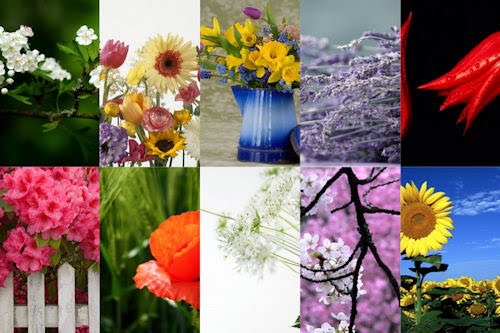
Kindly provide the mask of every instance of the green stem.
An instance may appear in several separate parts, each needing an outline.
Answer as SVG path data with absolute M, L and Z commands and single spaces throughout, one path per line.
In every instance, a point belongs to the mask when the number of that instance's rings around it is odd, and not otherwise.
M 416 300 L 414 308 L 415 310 L 415 321 L 417 326 L 420 323 L 422 314 L 421 310 L 422 300 L 422 292 L 421 288 L 422 284 L 422 278 L 420 272 L 421 263 L 416 261 L 415 262 L 415 271 L 417 280 L 416 283 Z
M 200 211 L 213 215 L 224 218 L 229 219 L 235 221 L 237 220 L 232 217 L 228 216 L 213 212 L 203 209 L 200 209 Z
M 262 228 L 274 231 L 287 236 L 294 240 L 298 240 L 298 237 L 287 233 L 283 230 L 281 230 L 269 227 L 264 225 L 260 225 L 260 228 Z
M 293 229 L 297 231 L 301 231 L 300 230 L 298 225 L 295 225 L 287 219 L 281 215 L 278 215 L 280 219 L 281 219 L 285 222 Z
M 106 68 L 105 71 L 104 89 L 103 96 L 103 103 L 106 103 L 108 99 L 109 92 L 108 79 L 109 69 Z

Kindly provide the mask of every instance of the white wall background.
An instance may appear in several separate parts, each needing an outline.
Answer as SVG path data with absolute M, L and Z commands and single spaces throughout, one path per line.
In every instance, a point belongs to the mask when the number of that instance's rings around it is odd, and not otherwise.
M 200 4 L 198 0 L 100 0 L 100 28 L 100 42 L 102 47 L 108 39 L 123 41 L 130 46 L 125 64 L 120 69 L 125 77 L 130 67 L 130 62 L 135 56 L 138 49 L 150 38 L 158 34 L 165 35 L 170 32 L 182 36 L 185 41 L 191 41 L 194 47 L 200 44 Z M 182 102 L 174 102 L 174 96 L 169 95 L 162 100 L 167 103 L 166 106 L 170 111 L 182 109 Z M 186 155 L 186 166 L 196 166 L 196 161 Z M 174 166 L 181 166 L 181 158 L 178 157 L 174 162 Z
M 299 276 L 282 265 L 277 265 L 274 274 L 265 274 L 262 280 L 247 273 L 238 273 L 233 262 L 229 259 L 224 259 L 222 251 L 218 247 L 218 243 L 215 230 L 217 225 L 217 217 L 202 211 L 201 219 L 201 333 L 208 333 L 289 333 L 299 333 L 298 328 L 291 328 L 300 312 L 300 285 Z M 264 168 L 215 168 L 203 167 L 201 171 L 201 208 L 217 213 L 230 212 L 235 215 L 245 207 L 253 193 L 257 190 L 262 183 L 261 173 Z

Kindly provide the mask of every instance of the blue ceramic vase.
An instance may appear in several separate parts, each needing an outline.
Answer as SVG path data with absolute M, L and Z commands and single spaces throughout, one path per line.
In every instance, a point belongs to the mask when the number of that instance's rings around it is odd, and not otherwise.
M 287 93 L 276 91 L 271 89 L 253 88 L 248 88 L 237 86 L 233 86 L 232 91 L 243 118 L 241 128 L 237 158 L 241 161 L 281 164 L 298 162 L 299 158 L 292 148 L 290 137 L 292 131 L 297 125 L 295 107 L 293 99 L 293 93 Z

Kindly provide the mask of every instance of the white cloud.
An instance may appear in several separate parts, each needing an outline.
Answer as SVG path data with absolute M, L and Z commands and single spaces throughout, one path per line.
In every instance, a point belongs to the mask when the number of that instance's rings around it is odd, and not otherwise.
M 500 238 L 491 238 L 491 239 L 481 243 L 483 245 L 475 246 L 474 249 L 495 249 L 500 248 Z
M 472 216 L 478 215 L 482 213 L 493 213 L 500 212 L 500 190 L 496 190 L 492 191 L 487 191 L 474 193 L 463 199 L 460 199 L 453 202 L 454 208 L 453 212 L 457 215 L 461 215 Z

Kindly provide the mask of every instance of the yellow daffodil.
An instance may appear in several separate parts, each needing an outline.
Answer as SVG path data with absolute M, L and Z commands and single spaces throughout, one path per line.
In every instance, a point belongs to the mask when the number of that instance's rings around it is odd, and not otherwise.
M 220 27 L 217 18 L 213 17 L 213 28 L 208 28 L 210 27 L 203 26 L 200 28 L 201 34 L 201 42 L 207 47 L 208 51 L 212 51 L 215 47 L 219 45 L 219 44 L 209 40 L 203 38 L 204 36 L 211 37 L 217 37 L 221 35 Z
M 260 52 L 257 50 L 250 52 L 247 51 L 245 51 L 249 54 L 246 56 L 245 61 L 243 64 L 244 67 L 250 70 L 255 70 L 258 78 L 264 77 L 265 73 L 265 68 L 262 66 L 257 65 L 257 63 L 260 58 Z M 243 53 L 243 49 L 241 52 Z
M 258 65 L 263 66 L 269 68 L 273 71 L 276 71 L 278 66 L 284 61 L 287 56 L 288 52 L 290 48 L 286 44 L 275 41 L 271 41 L 257 46 L 259 48 L 261 57 L 258 62 Z
M 285 68 L 295 63 L 295 58 L 291 55 L 292 56 L 287 56 L 285 57 L 280 61 L 276 63 L 275 62 L 275 66 L 271 67 L 272 72 L 268 80 L 268 83 L 273 83 L 279 81 L 282 77 L 282 73 Z M 293 74 L 293 69 L 289 71 L 287 69 L 288 77 L 289 79 Z M 301 68 L 297 69 L 298 72 Z M 292 77 L 296 79 L 296 76 Z M 299 66 L 300 67 L 300 63 Z
M 294 63 L 284 66 L 281 71 L 281 75 L 286 84 L 289 85 L 296 81 L 300 81 L 300 62 L 294 62 Z
M 244 59 L 236 57 L 232 55 L 228 55 L 225 60 L 226 60 L 226 64 L 227 68 L 231 70 L 232 68 L 237 67 L 244 63 Z

